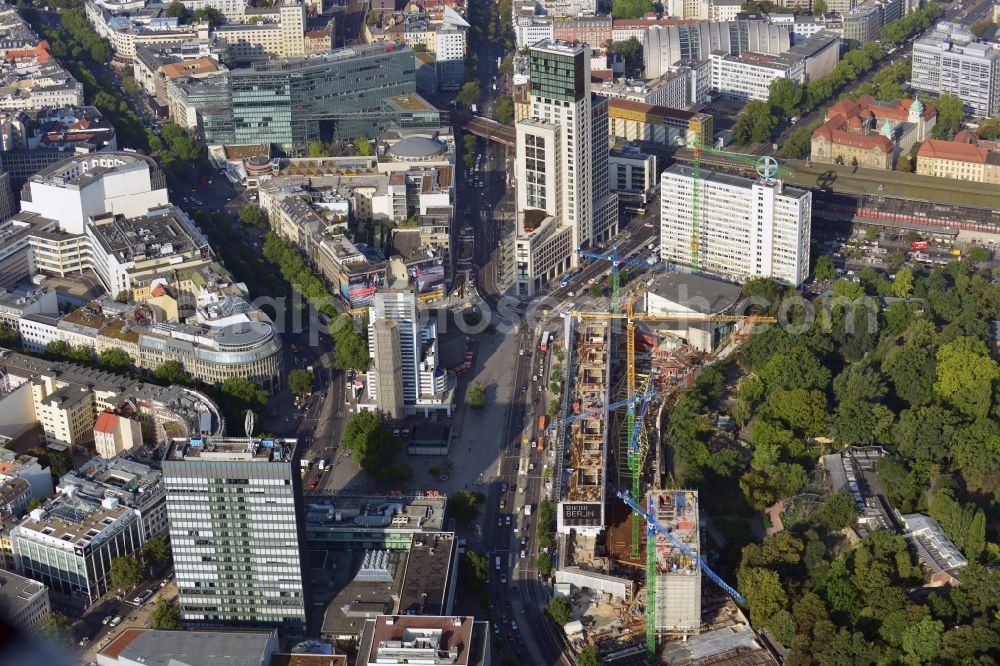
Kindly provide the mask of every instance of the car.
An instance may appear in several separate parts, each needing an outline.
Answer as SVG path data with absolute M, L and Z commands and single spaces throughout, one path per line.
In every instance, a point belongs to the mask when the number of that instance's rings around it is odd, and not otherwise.
M 507 579 L 506 574 L 501 574 L 501 584 L 505 584 L 507 583 Z
M 504 481 L 501 485 L 501 493 L 505 493 L 509 490 L 509 485 L 505 482 Z
M 317 480 L 313 480 L 309 485 L 309 489 L 316 489 L 318 485 L 318 481 Z
M 518 626 L 516 622 L 516 621 L 511 620 L 511 630 L 515 632 L 519 631 L 518 630 Z
M 500 509 L 505 509 L 507 504 L 507 503 L 506 499 L 501 499 L 499 505 Z
M 508 631 L 506 635 L 508 641 L 513 642 L 515 641 L 515 637 L 513 633 L 509 631 Z
M 498 516 L 498 526 L 503 526 L 503 518 L 502 516 Z
M 528 470 L 531 471 L 535 469 L 536 465 L 534 462 L 530 462 L 528 466 Z
M 501 636 L 501 628 L 499 624 L 494 624 L 494 631 L 497 636 Z
M 504 523 L 509 526 L 511 524 L 512 520 L 510 515 L 506 515 Z
M 536 382 L 538 381 L 538 375 L 533 375 L 533 381 Z
M 519 356 L 523 356 L 524 355 L 524 351 L 525 350 L 521 349 L 519 351 Z
M 163 588 L 169 583 L 169 579 L 164 578 L 160 583 L 160 587 Z
M 111 627 L 115 627 L 119 625 L 122 621 L 122 618 L 119 616 L 115 616 L 109 623 Z
M 575 297 L 575 292 L 571 291 L 570 291 L 566 293 L 569 298 Z
M 439 481 L 444 482 L 448 481 L 450 477 L 450 476 L 446 474 L 439 476 Z
M 102 625 L 106 625 L 112 620 L 112 616 L 109 615 L 104 617 L 102 621 Z
M 527 536 L 522 536 L 520 542 L 520 546 L 521 544 L 522 548 L 526 546 L 527 540 Z
M 85 636 L 79 640 L 79 646 L 85 646 L 91 641 L 90 637 L 86 636 Z
M 522 559 L 526 557 L 526 549 L 524 548 L 523 547 L 520 551 L 520 558 Z

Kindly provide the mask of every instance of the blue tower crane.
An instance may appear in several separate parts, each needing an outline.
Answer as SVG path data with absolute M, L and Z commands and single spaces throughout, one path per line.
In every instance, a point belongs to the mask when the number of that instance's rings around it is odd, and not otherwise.
M 696 562 L 702 571 L 740 605 L 745 605 L 745 599 L 738 591 L 729 585 L 709 567 L 707 563 L 693 552 L 681 541 L 674 536 L 670 530 L 659 522 L 651 513 L 644 510 L 632 499 L 628 492 L 618 492 L 618 497 L 624 501 L 631 509 L 642 516 L 647 521 L 647 548 L 653 548 L 657 531 L 664 535 L 682 552 Z

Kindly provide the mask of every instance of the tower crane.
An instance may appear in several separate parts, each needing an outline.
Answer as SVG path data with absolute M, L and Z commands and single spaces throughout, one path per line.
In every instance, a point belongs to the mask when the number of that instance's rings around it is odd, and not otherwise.
M 567 425 L 591 416 L 608 412 L 614 411 L 623 407 L 630 407 L 647 399 L 645 395 L 634 397 L 609 404 L 601 407 L 584 409 L 578 414 L 575 414 L 566 418 L 561 421 L 564 425 Z M 655 393 L 651 392 L 650 397 Z
M 695 554 L 665 526 L 656 519 L 654 501 L 651 495 L 647 500 L 647 510 L 643 510 L 625 491 L 617 493 L 619 497 L 637 514 L 647 521 L 647 541 L 646 545 L 647 557 L 647 569 L 646 630 L 647 652 L 651 660 L 655 657 L 656 637 L 655 609 L 656 605 L 656 533 L 661 533 L 669 539 L 671 543 L 698 565 L 699 569 L 702 571 L 740 605 L 744 605 L 745 599 L 739 592 L 729 585 L 708 566 L 701 557 Z
M 692 163 L 692 202 L 691 243 L 690 247 L 691 259 L 691 267 L 696 271 L 700 270 L 700 240 L 702 217 L 701 205 L 702 195 L 701 161 L 703 151 L 731 159 L 754 167 L 758 174 L 769 179 L 781 173 L 782 169 L 774 158 L 770 156 L 755 158 L 739 153 L 725 151 L 704 145 L 699 138 L 692 141 L 685 141 L 684 145 L 692 149 L 693 154 Z
M 612 311 L 618 313 L 621 307 L 620 296 L 620 281 L 619 268 L 622 264 L 642 267 L 648 269 L 653 267 L 647 262 L 620 256 L 618 252 L 617 244 L 614 244 L 610 256 L 582 250 L 577 250 L 578 255 L 595 260 L 609 261 L 612 265 L 610 280 L 612 291 Z

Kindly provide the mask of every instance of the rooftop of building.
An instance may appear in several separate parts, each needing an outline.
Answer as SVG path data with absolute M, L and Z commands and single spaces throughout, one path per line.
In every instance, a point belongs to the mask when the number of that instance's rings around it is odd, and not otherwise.
M 339 655 L 292 653 L 274 653 L 268 666 L 347 666 L 347 655 Z
M 412 615 L 382 615 L 373 620 L 369 628 L 367 626 L 358 657 L 361 664 L 424 663 L 456 666 L 468 666 L 471 663 L 473 629 L 476 620 L 468 616 L 412 616 Z M 367 634 L 367 629 L 372 629 L 370 637 Z
M 29 179 L 30 182 L 47 184 L 59 187 L 72 187 L 81 188 L 109 173 L 144 168 L 159 171 L 158 167 L 153 159 L 140 153 L 128 152 L 103 152 L 94 154 L 75 155 L 43 169 Z
M 38 458 L 26 453 L 20 453 L 0 447 L 0 474 L 8 474 L 15 473 L 32 466 L 38 462 Z
M 141 663 L 145 666 L 173 666 L 180 663 L 189 666 L 260 666 L 266 664 L 277 644 L 277 638 L 275 632 L 245 631 L 177 631 L 150 629 L 126 629 L 98 653 L 103 659 L 135 663 Z
M 386 152 L 387 156 L 404 161 L 425 161 L 433 159 L 444 154 L 448 148 L 447 144 L 434 138 L 423 136 L 408 136 L 390 146 Z
M 42 536 L 65 543 L 66 548 L 85 548 L 96 539 L 102 541 L 108 537 L 113 526 L 122 520 L 135 515 L 133 509 L 120 503 L 118 499 L 113 497 L 97 499 L 82 495 L 75 495 L 75 489 L 67 487 L 64 492 L 47 501 L 43 506 L 32 510 L 19 526 L 20 534 L 34 533 L 33 538 L 40 541 Z
M 732 308 L 739 300 L 743 290 L 740 285 L 698 275 L 683 273 L 662 273 L 651 281 L 647 286 L 647 292 L 691 310 L 704 314 L 717 314 Z
M 653 504 L 653 513 L 660 523 L 669 529 L 674 537 L 685 544 L 691 552 L 697 555 L 700 550 L 699 506 L 697 490 L 661 490 L 650 493 Z M 659 575 L 693 576 L 701 573 L 697 562 L 677 548 L 669 538 L 657 532 L 656 546 L 658 571 Z
M 917 158 L 936 159 L 981 164 L 1000 164 L 1000 153 L 997 149 L 997 143 L 981 141 L 975 134 L 965 131 L 957 133 L 953 140 L 926 139 L 921 145 L 917 154 Z
M 92 219 L 92 226 L 96 239 L 103 247 L 106 253 L 114 256 L 121 262 L 166 261 L 181 256 L 208 259 L 211 249 L 208 241 L 183 210 L 173 205 L 139 217 L 127 218 L 120 215 L 107 215 Z
M 45 594 L 47 589 L 43 583 L 19 575 L 15 573 L 0 569 L 0 617 L 10 618 L 16 615 L 23 607 L 41 594 Z
M 563 55 L 575 55 L 583 53 L 589 46 L 583 42 L 562 40 L 556 39 L 544 39 L 531 46 L 529 51 L 546 51 Z
M 173 439 L 169 445 L 164 459 L 164 463 L 192 462 L 196 463 L 215 462 L 242 462 L 290 464 L 298 439 L 278 438 L 214 437 Z
M 576 376 L 573 381 L 574 397 L 574 406 L 591 413 L 573 422 L 570 426 L 570 457 L 565 469 L 571 470 L 567 480 L 564 501 L 603 501 L 607 459 L 608 421 L 603 411 L 608 402 L 610 362 L 609 339 L 610 328 L 607 320 L 585 319 L 580 321 L 574 346 Z
M 335 637 L 357 637 L 361 633 L 365 620 L 382 615 L 439 615 L 443 613 L 454 542 L 453 533 L 420 532 L 412 535 L 410 549 L 373 551 L 349 550 L 327 551 L 333 560 L 331 585 L 338 591 L 327 607 L 322 624 L 321 635 Z
M 299 71 L 307 69 L 327 70 L 330 64 L 346 60 L 374 57 L 395 52 L 412 52 L 409 46 L 399 43 L 380 43 L 376 44 L 352 46 L 343 48 L 327 53 L 273 59 L 266 61 L 255 62 L 251 67 L 231 70 L 230 77 L 254 76 L 260 73 L 269 73 Z
M 655 105 L 628 99 L 612 98 L 609 102 L 609 114 L 617 115 L 623 112 L 629 112 L 647 115 L 654 117 L 666 118 L 683 121 L 702 120 L 711 118 L 710 114 Z
M 163 65 L 161 69 L 165 78 L 170 79 L 188 76 L 197 76 L 215 72 L 223 71 L 224 69 L 215 59 L 208 57 L 202 57 Z
M 311 495 L 305 498 L 306 524 L 312 527 L 349 530 L 361 528 L 409 530 L 418 531 L 440 531 L 444 526 L 447 498 L 439 495 L 429 496 L 347 495 L 339 493 L 331 496 Z
M 906 532 L 906 536 L 915 545 L 920 563 L 932 573 L 957 569 L 966 565 L 967 560 L 944 531 L 938 522 L 931 517 L 921 514 L 906 514 L 901 516 Z
M 151 495 L 158 487 L 162 488 L 162 473 L 159 468 L 146 463 L 120 456 L 111 459 L 93 458 L 78 469 L 72 470 L 61 478 L 57 490 L 64 489 L 71 485 L 75 486 L 77 495 L 101 499 L 107 496 L 117 496 L 126 506 L 138 507 L 147 493 Z M 106 411 L 101 416 L 109 415 Z
M 408 94 L 392 96 L 386 99 L 386 104 L 392 109 L 403 111 L 426 111 L 437 112 L 436 108 L 420 95 L 415 94 Z
M 750 189 L 755 182 L 760 182 L 759 179 L 753 179 L 708 169 L 702 168 L 700 174 L 702 181 L 709 181 L 747 189 Z M 783 196 L 800 199 L 809 195 L 809 191 L 801 188 L 782 184 L 780 192 Z M 694 171 L 692 167 L 684 164 L 676 163 L 667 168 L 665 172 L 694 178 Z M 781 181 L 774 181 L 773 187 L 777 187 Z
M 171 387 L 165 387 L 138 381 L 133 378 L 70 362 L 49 360 L 13 352 L 5 355 L 0 361 L 0 367 L 7 374 L 23 377 L 34 378 L 52 377 L 59 384 L 72 387 L 71 392 L 80 393 L 84 390 L 115 393 L 123 399 L 144 399 L 155 400 L 161 396 L 172 391 Z
M 3 474 L 0 478 L 0 510 L 5 505 L 9 504 L 15 500 L 30 492 L 30 486 L 27 481 L 19 477 L 8 477 Z

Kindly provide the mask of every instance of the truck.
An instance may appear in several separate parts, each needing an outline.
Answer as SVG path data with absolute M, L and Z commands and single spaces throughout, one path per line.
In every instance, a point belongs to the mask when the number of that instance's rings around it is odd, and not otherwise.
M 926 241 L 915 241 L 911 243 L 911 250 L 924 250 L 929 248 L 929 243 Z
M 540 433 L 544 431 L 546 426 L 547 415 L 544 414 L 539 416 L 538 429 Z
M 544 450 L 544 437 L 540 434 L 537 439 L 537 448 L 540 452 Z
M 318 460 L 318 468 L 320 471 L 324 471 L 326 466 L 326 458 L 322 458 Z
M 471 110 L 473 114 L 474 114 L 478 113 L 477 104 L 472 104 L 471 106 Z
M 524 515 L 526 516 L 530 516 L 532 512 L 532 505 L 530 504 L 525 504 L 523 508 Z

